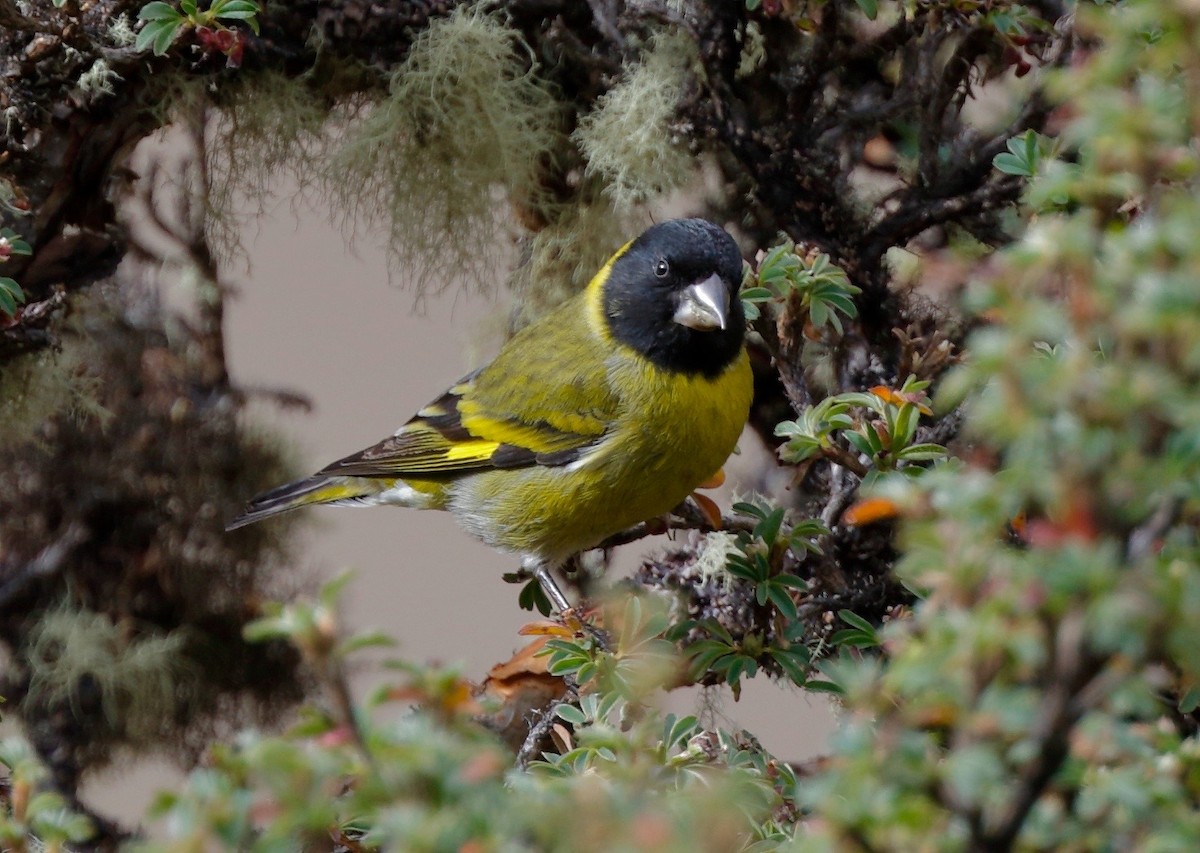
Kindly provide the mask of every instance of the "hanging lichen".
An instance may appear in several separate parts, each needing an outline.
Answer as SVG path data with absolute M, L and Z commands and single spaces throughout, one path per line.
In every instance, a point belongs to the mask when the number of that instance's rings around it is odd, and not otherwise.
M 682 35 L 662 33 L 655 36 L 639 62 L 626 70 L 624 78 L 597 102 L 596 107 L 581 119 L 572 137 L 587 159 L 587 174 L 604 180 L 606 193 L 618 209 L 627 209 L 682 186 L 696 174 L 696 160 L 671 127 L 687 77 L 696 60 L 694 43 Z
M 395 266 L 414 274 L 422 287 L 435 291 L 465 280 L 485 290 L 501 282 L 505 265 L 497 253 L 504 222 L 504 199 L 519 192 L 522 207 L 545 213 L 557 203 L 541 176 L 566 141 L 559 102 L 547 83 L 531 71 L 532 61 L 518 35 L 500 15 L 462 6 L 446 18 L 434 23 L 415 40 L 407 59 L 391 79 L 388 97 L 373 106 L 362 119 L 348 127 L 324 175 L 324 185 L 352 220 L 378 226 L 389 234 L 388 249 Z

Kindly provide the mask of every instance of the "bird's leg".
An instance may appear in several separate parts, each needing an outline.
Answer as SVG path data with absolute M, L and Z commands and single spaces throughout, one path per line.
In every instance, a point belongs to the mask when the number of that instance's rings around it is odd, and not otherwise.
M 550 572 L 551 564 L 543 560 L 532 557 L 527 557 L 522 560 L 522 568 L 532 573 L 551 602 L 560 615 L 569 613 L 572 609 L 567 598 L 553 578 Z

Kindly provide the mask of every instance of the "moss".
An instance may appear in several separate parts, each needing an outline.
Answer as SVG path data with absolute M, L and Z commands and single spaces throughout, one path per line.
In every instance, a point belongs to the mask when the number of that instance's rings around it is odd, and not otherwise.
M 103 723 L 110 731 L 121 733 L 127 744 L 138 745 L 156 740 L 169 727 L 182 692 L 197 689 L 196 671 L 182 654 L 185 639 L 182 631 L 167 635 L 154 632 L 140 634 L 127 625 L 116 625 L 108 615 L 77 608 L 66 600 L 46 612 L 30 634 L 24 658 L 30 670 L 30 685 L 24 701 L 35 706 L 69 705 L 77 716 L 86 716 L 81 694 L 87 693 L 99 706 Z
M 12 659 L 0 680 L 0 693 L 12 701 L 60 786 L 71 791 L 84 769 L 109 761 L 117 751 L 157 747 L 192 758 L 216 728 L 275 718 L 303 689 L 296 653 L 285 644 L 247 645 L 242 627 L 258 615 L 258 601 L 286 598 L 298 585 L 285 545 L 291 519 L 227 534 L 223 525 L 253 493 L 290 477 L 288 456 L 277 440 L 242 422 L 241 397 L 210 377 L 206 350 L 190 327 L 163 315 L 151 301 L 130 302 L 137 289 L 126 284 L 79 301 L 69 329 L 55 330 L 64 342 L 60 357 L 80 382 L 88 383 L 96 413 L 76 408 L 71 394 L 54 389 L 63 382 L 61 364 L 38 375 L 31 364 L 26 373 L 33 389 L 45 382 L 38 409 L 47 416 L 35 435 L 10 434 L 0 450 L 0 636 Z
M 746 22 L 744 29 L 739 33 L 742 46 L 738 67 L 735 73 L 738 79 L 749 77 L 766 64 L 766 40 L 760 25 L 757 21 L 751 20 Z
M 100 286 L 74 295 L 72 312 L 64 318 L 53 321 L 52 336 L 57 346 L 32 351 L 8 358 L 0 371 L 0 433 L 10 443 L 31 441 L 40 444 L 42 429 L 52 419 L 90 420 L 100 427 L 107 423 L 111 414 L 102 401 L 102 380 L 94 368 L 100 355 L 96 342 L 89 333 L 87 318 L 111 296 L 109 289 Z
M 465 278 L 487 290 L 497 283 L 502 262 L 495 250 L 503 229 L 502 201 L 509 197 L 528 210 L 546 213 L 557 203 L 549 190 L 543 189 L 542 173 L 565 143 L 559 101 L 551 88 L 530 69 L 532 61 L 518 35 L 498 14 L 485 13 L 474 7 L 460 7 L 448 17 L 433 23 L 416 39 L 407 58 L 391 79 L 388 96 L 348 129 L 324 176 L 327 189 L 349 212 L 349 220 L 382 227 L 388 235 L 393 264 L 413 272 L 422 287 L 437 291 Z
M 242 209 L 247 217 L 262 217 L 276 198 L 281 178 L 292 178 L 302 195 L 320 188 L 322 169 L 326 169 L 337 129 L 354 106 L 318 97 L 305 77 L 290 77 L 273 72 L 242 76 L 222 92 L 222 107 L 213 124 L 206 155 L 210 184 L 207 195 L 210 208 L 207 224 L 210 242 L 225 258 L 240 251 L 244 224 L 233 212 Z M 175 101 L 185 100 L 191 93 L 180 93 L 183 97 Z
M 5 363 L 0 375 L 0 433 L 9 441 L 25 441 L 35 439 L 40 429 L 49 418 L 65 414 L 69 416 L 92 416 L 102 420 L 104 412 L 96 397 L 97 377 L 84 369 L 86 348 L 82 341 L 68 341 L 61 350 L 41 350 L 15 357 Z
M 627 209 L 684 185 L 697 173 L 697 163 L 682 140 L 670 129 L 687 77 L 696 60 L 694 44 L 684 35 L 661 33 L 654 37 L 638 63 L 626 69 L 624 78 L 597 102 L 596 107 L 581 119 L 572 137 L 587 159 L 587 174 L 604 180 L 606 192 L 618 209 Z
M 522 260 L 512 278 L 511 286 L 517 297 L 510 323 L 510 331 L 516 331 L 584 287 L 612 253 L 629 238 L 631 227 L 628 217 L 620 215 L 606 198 L 594 198 L 590 201 L 580 200 L 574 205 L 564 210 L 558 218 L 523 241 Z

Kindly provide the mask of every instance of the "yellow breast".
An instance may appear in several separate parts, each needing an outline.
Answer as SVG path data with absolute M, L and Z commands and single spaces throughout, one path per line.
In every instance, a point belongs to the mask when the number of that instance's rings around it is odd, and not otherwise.
M 469 531 L 496 547 L 555 561 L 594 546 L 609 536 L 639 522 L 671 511 L 700 483 L 714 475 L 733 450 L 747 418 L 752 394 L 751 372 L 745 351 L 716 378 L 668 372 L 624 351 L 609 359 L 611 386 L 623 390 L 621 413 L 598 446 L 570 465 L 487 472 L 450 484 L 447 507 Z

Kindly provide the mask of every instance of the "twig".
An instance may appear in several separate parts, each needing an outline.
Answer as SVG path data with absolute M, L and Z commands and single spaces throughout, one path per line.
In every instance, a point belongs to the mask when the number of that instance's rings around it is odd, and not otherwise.
M 1007 804 L 990 818 L 983 820 L 976 841 L 975 850 L 1008 851 L 1019 834 L 1027 816 L 1068 756 L 1070 731 L 1084 713 L 1102 700 L 1119 676 L 1088 652 L 1085 619 L 1081 611 L 1073 611 L 1065 616 L 1058 627 L 1054 666 L 1047 676 L 1049 683 L 1029 739 L 1037 745 L 1032 758 L 1015 781 Z
M 336 660 L 329 660 L 328 671 L 322 675 L 329 691 L 337 714 L 349 732 L 356 747 L 369 767 L 376 768 L 376 763 L 367 743 L 357 716 L 354 710 L 354 704 L 344 670 Z
M 905 194 L 907 198 L 900 208 L 875 225 L 864 239 L 862 257 L 873 262 L 891 247 L 901 245 L 929 228 L 971 213 L 978 213 L 993 209 L 1016 200 L 1019 196 L 1023 185 L 1021 179 L 1015 176 L 1006 176 L 960 195 L 939 199 L 930 199 L 916 190 Z
M 707 517 L 697 512 L 693 515 L 689 508 L 689 504 L 686 503 L 665 519 L 643 522 L 611 536 L 598 545 L 597 549 L 607 549 L 630 543 L 671 530 L 698 530 L 713 529 Z M 748 532 L 754 528 L 753 520 L 738 516 L 723 515 L 718 530 L 729 532 Z
M 1177 519 L 1181 506 L 1181 501 L 1176 495 L 1162 500 L 1158 507 L 1144 523 L 1132 531 L 1128 537 L 1126 545 L 1126 563 L 1137 563 L 1150 554 L 1157 543 Z
M 27 16 L 22 13 L 14 0 L 0 0 L 0 27 L 31 33 L 55 35 L 61 35 L 61 32 L 50 27 L 38 20 Z
M 524 771 L 533 759 L 537 752 L 539 746 L 558 718 L 557 711 L 560 707 L 573 704 L 573 700 L 578 696 L 574 687 L 568 687 L 567 699 L 555 701 L 542 710 L 540 717 L 531 727 L 517 754 L 517 766 Z
M 77 546 L 87 540 L 90 534 L 80 522 L 72 522 L 58 539 L 44 548 L 31 560 L 0 586 L 0 611 L 5 609 L 37 580 L 56 574 L 63 568 L 68 557 Z
M 831 467 L 831 490 L 829 499 L 821 515 L 821 520 L 827 529 L 832 530 L 853 498 L 861 481 L 847 477 L 845 467 L 834 463 Z
M 855 454 L 848 450 L 835 444 L 829 446 L 822 449 L 821 454 L 835 464 L 845 467 L 861 478 L 866 477 L 868 469 Z

